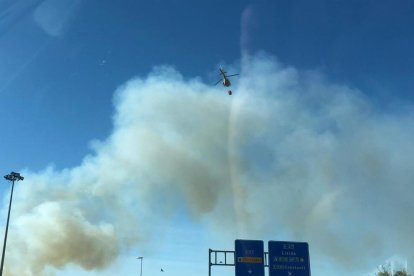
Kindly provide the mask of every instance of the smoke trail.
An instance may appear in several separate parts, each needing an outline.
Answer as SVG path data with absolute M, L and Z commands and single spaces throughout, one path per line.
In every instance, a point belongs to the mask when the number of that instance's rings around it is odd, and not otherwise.
M 248 55 L 251 41 L 251 30 L 254 23 L 253 16 L 254 18 L 254 10 L 253 5 L 248 5 L 243 11 L 241 15 L 241 35 L 240 39 L 241 51 L 241 55 L 242 57 Z
M 246 57 L 247 65 L 233 96 L 228 98 L 219 88 L 212 88 L 196 80 L 184 81 L 179 73 L 168 67 L 157 68 L 148 77 L 132 79 L 116 92 L 113 133 L 104 141 L 95 141 L 92 154 L 86 157 L 78 167 L 59 171 L 49 168 L 42 172 L 24 171 L 25 182 L 17 186 L 8 246 L 6 267 L 8 275 L 40 275 L 49 266 L 60 268 L 68 264 L 78 265 L 85 269 L 104 269 L 123 251 L 137 244 L 144 246 L 178 208 L 185 207 L 222 233 L 267 236 L 277 239 L 296 239 L 309 241 L 314 254 L 335 260 L 346 271 L 373 267 L 391 254 L 405 256 L 410 262 L 414 258 L 411 252 L 413 224 L 408 211 L 413 208 L 412 188 L 414 147 L 412 143 L 414 136 L 413 111 L 398 114 L 383 114 L 357 91 L 328 81 L 316 73 L 302 73 L 282 66 L 270 56 Z M 25 255 L 25 264 L 20 262 Z

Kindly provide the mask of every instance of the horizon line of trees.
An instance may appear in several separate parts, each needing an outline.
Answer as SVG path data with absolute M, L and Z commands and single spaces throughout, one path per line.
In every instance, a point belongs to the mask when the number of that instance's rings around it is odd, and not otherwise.
M 399 270 L 394 271 L 394 272 L 388 267 L 380 266 L 379 270 L 376 274 L 376 276 L 411 276 L 405 269 Z

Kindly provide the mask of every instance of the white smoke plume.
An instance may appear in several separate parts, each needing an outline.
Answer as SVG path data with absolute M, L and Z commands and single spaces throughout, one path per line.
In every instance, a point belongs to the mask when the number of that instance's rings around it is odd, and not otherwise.
M 194 217 L 200 217 L 213 228 L 234 237 L 271 237 L 275 239 L 308 241 L 312 254 L 334 262 L 344 271 L 367 271 L 391 255 L 398 254 L 407 258 L 409 263 L 414 260 L 412 251 L 414 225 L 410 210 L 414 210 L 413 189 L 414 124 L 412 108 L 397 114 L 384 114 L 357 90 L 330 82 L 316 72 L 303 72 L 281 65 L 272 57 L 262 55 L 245 59 L 237 87 L 233 87 L 234 95 L 229 97 L 222 88 L 207 85 L 198 80 L 186 80 L 171 67 L 157 67 L 148 77 L 132 79 L 116 92 L 113 133 L 105 140 L 93 142 L 93 153 L 86 157 L 79 166 L 61 171 L 49 168 L 41 172 L 22 171 L 26 180 L 17 186 L 15 197 L 6 258 L 7 275 L 41 275 L 48 266 L 58 268 L 72 263 L 87 270 L 104 269 L 122 252 L 138 244 L 145 246 L 151 243 L 151 233 L 162 228 L 168 217 L 182 207 L 188 208 Z

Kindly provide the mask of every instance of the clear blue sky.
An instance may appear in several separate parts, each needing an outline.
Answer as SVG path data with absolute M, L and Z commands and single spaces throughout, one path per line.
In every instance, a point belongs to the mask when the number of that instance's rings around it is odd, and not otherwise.
M 379 152 L 413 152 L 412 146 L 403 143 L 412 138 L 411 133 L 414 77 L 414 2 L 407 0 L 380 1 L 366 0 L 326 0 L 308 1 L 268 0 L 246 1 L 156 0 L 152 1 L 64 0 L 5 0 L 0 3 L 0 153 L 0 167 L 3 173 L 26 170 L 32 175 L 40 174 L 49 165 L 54 166 L 57 174 L 81 165 L 85 156 L 96 154 L 91 148 L 91 141 L 107 141 L 117 127 L 114 123 L 118 101 L 114 99 L 116 90 L 135 77 L 146 79 L 155 66 L 170 65 L 183 76 L 183 82 L 194 78 L 212 89 L 218 89 L 217 96 L 228 102 L 220 86 L 214 87 L 218 65 L 227 66 L 233 71 L 242 70 L 242 51 L 254 56 L 264 54 L 272 57 L 283 68 L 293 68 L 298 73 L 296 90 L 307 87 L 306 75 L 315 73 L 322 79 L 323 93 L 341 86 L 356 92 L 358 99 L 367 104 L 376 114 L 369 125 L 375 134 L 394 133 L 406 147 L 388 146 L 387 141 L 378 141 Z M 200 233 L 202 251 L 215 246 L 233 245 L 234 235 L 221 233 L 229 239 L 210 237 L 211 225 L 203 215 L 199 217 L 186 209 L 191 203 L 180 203 L 171 220 L 171 230 L 164 234 L 183 238 L 188 233 Z M 177 243 L 172 243 L 170 248 L 143 252 L 137 244 L 121 250 L 118 266 L 127 266 L 129 256 L 136 254 L 151 254 L 154 264 L 158 265 L 157 256 L 164 261 Z M 346 150 L 334 151 L 334 162 L 352 168 Z M 273 158 L 263 152 L 253 154 L 249 160 L 260 160 L 249 168 L 260 167 Z M 233 83 L 260 82 L 261 70 L 252 69 L 251 77 L 234 79 Z M 358 140 L 358 133 L 353 136 L 351 127 L 342 138 L 350 143 L 350 151 L 360 149 L 352 144 L 353 139 Z M 316 261 L 319 273 L 337 268 L 335 262 L 325 267 L 322 257 Z M 322 121 L 314 124 L 317 130 L 337 123 L 341 133 L 341 116 L 338 122 Z M 339 188 L 317 206 L 325 206 L 345 190 Z M 316 109 L 325 102 L 316 103 L 305 96 L 299 103 Z M 277 165 L 261 168 L 277 179 L 288 179 L 277 175 Z M 286 227 L 286 238 L 307 237 Z M 10 191 L 4 180 L 0 191 L 5 203 Z M 266 152 L 275 134 L 259 141 Z M 278 151 L 278 156 L 295 157 L 298 153 L 294 150 Z M 394 156 L 390 164 L 409 164 L 410 160 Z M 348 176 L 341 177 L 342 173 L 334 169 L 335 181 L 345 183 Z M 400 168 L 389 171 L 387 181 L 399 183 L 394 177 Z M 404 122 L 409 130 L 394 125 L 387 128 L 392 120 Z M 199 255 L 201 267 L 205 268 L 207 254 L 203 251 Z M 266 232 L 261 236 L 255 233 L 253 238 L 274 239 L 271 233 Z M 246 148 L 240 155 L 249 155 L 262 147 Z M 80 273 L 74 264 L 61 273 Z M 349 145 L 340 139 L 337 143 L 327 143 L 327 148 L 335 148 L 337 144 Z M 406 167 L 404 181 L 412 179 L 409 171 L 412 164 Z M 384 194 L 398 192 L 384 186 L 380 191 Z M 375 181 L 361 173 L 360 182 Z M 371 271 L 374 267 L 361 267 L 358 273 Z M 162 116 L 157 115 L 153 122 L 162 125 Z M 354 213 L 352 223 L 361 222 L 358 214 Z M 382 168 L 382 163 L 373 163 L 368 168 Z M 158 106 L 152 99 L 146 99 L 148 105 Z M 378 137 L 360 136 L 375 142 Z M 320 256 L 326 256 L 328 249 L 321 249 Z M 322 116 L 326 113 L 316 111 L 311 115 Z M 109 210 L 104 219 L 111 223 Z M 277 128 L 278 123 L 274 121 L 268 127 Z M 396 250 L 386 256 L 403 254 Z M 133 263 L 131 270 L 125 269 L 126 275 L 136 268 Z M 413 198 L 406 196 L 407 207 Z M 280 110 L 275 106 L 269 105 L 269 110 Z M 188 99 L 179 93 L 174 97 Z M 267 96 L 258 91 L 258 98 Z M 296 129 L 283 124 L 284 129 Z M 345 207 L 339 203 L 336 211 Z M 401 227 L 408 231 L 412 225 Z M 199 112 L 212 112 L 207 108 Z M 66 185 L 74 185 L 72 180 Z M 389 211 L 394 214 L 399 210 Z

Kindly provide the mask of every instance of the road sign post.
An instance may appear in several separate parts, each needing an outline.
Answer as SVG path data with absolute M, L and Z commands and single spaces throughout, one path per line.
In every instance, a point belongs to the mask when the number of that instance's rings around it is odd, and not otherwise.
M 259 240 L 235 240 L 235 276 L 264 276 L 264 245 L 263 241 Z
M 268 245 L 269 257 L 269 276 L 311 276 L 310 267 L 309 248 L 308 243 L 304 242 L 296 242 L 274 241 L 269 241 Z

